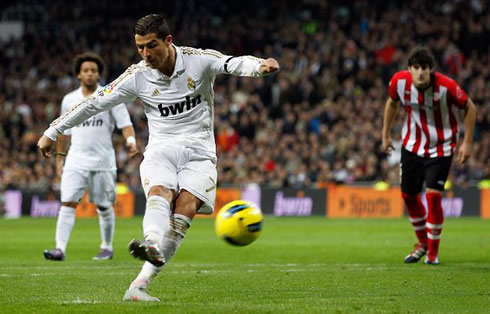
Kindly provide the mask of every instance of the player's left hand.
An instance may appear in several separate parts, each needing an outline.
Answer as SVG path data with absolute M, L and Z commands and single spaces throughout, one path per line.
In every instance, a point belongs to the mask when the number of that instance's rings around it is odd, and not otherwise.
M 52 149 L 54 142 L 53 140 L 52 140 L 48 137 L 44 135 L 39 139 L 37 145 L 41 153 L 44 157 L 49 158 L 52 156 Z
M 280 68 L 278 62 L 273 58 L 268 58 L 262 62 L 259 69 L 260 73 L 265 74 L 273 73 L 279 71 Z
M 457 161 L 463 164 L 468 160 L 471 155 L 472 151 L 472 145 L 469 143 L 467 143 L 463 142 L 459 148 L 457 156 Z
M 139 149 L 138 149 L 136 144 L 134 143 L 127 143 L 126 146 L 129 152 L 129 155 L 131 158 L 135 156 L 139 153 Z

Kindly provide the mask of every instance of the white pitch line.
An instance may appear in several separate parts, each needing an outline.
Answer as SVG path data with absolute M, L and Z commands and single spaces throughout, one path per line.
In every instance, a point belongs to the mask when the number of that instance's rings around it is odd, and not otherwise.
M 97 304 L 101 303 L 100 301 L 92 300 L 85 300 L 78 298 L 77 299 L 68 301 L 63 301 L 59 303 L 64 304 Z

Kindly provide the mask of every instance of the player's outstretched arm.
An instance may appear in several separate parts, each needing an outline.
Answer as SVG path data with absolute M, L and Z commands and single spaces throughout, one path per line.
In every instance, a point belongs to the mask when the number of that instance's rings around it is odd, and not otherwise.
M 278 61 L 272 58 L 263 59 L 248 55 L 242 56 L 234 56 L 224 55 L 216 51 L 210 49 L 202 51 L 202 55 L 209 61 L 209 68 L 211 75 L 222 74 L 230 74 L 238 76 L 259 77 L 271 74 L 279 71 L 280 67 Z
M 134 101 L 138 95 L 135 87 L 134 72 L 134 65 L 118 78 L 95 94 L 86 98 L 80 103 L 74 106 L 68 111 L 57 119 L 53 121 L 38 142 L 38 147 L 44 157 L 51 157 L 53 144 L 58 136 L 66 130 L 71 128 L 77 125 L 100 112 L 108 110 L 121 103 Z
M 476 117 L 476 107 L 470 98 L 468 98 L 467 103 L 467 107 L 465 111 L 465 117 L 464 121 L 465 131 L 464 138 L 458 151 L 457 158 L 458 162 L 463 164 L 470 158 L 472 151 L 472 144 L 474 132 Z
M 391 154 L 394 149 L 391 138 L 391 130 L 395 119 L 399 109 L 399 102 L 394 100 L 390 96 L 385 104 L 384 115 L 382 134 L 382 149 L 388 155 L 392 155 Z

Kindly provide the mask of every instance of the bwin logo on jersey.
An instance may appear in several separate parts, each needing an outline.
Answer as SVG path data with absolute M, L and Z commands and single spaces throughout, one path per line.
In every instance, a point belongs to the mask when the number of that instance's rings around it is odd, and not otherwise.
M 91 120 L 87 120 L 78 125 L 80 127 L 98 127 L 103 125 L 103 120 L 101 119 L 89 119 Z
M 201 103 L 201 95 L 197 95 L 197 96 L 192 98 L 188 96 L 185 97 L 186 100 L 172 105 L 166 106 L 164 104 L 160 104 L 159 103 L 158 108 L 162 117 L 166 117 L 175 115 L 191 109 L 195 107 L 199 104 Z

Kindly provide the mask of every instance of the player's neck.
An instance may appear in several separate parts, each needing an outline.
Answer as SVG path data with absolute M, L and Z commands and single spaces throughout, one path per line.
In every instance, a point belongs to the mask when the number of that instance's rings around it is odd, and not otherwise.
M 176 62 L 176 51 L 174 46 L 171 46 L 170 53 L 166 61 L 159 70 L 160 71 L 164 74 L 169 77 L 171 77 L 174 71 Z
M 92 86 L 88 86 L 83 84 L 81 85 L 82 89 L 82 93 L 84 97 L 89 96 L 95 92 L 97 88 L 97 85 Z

